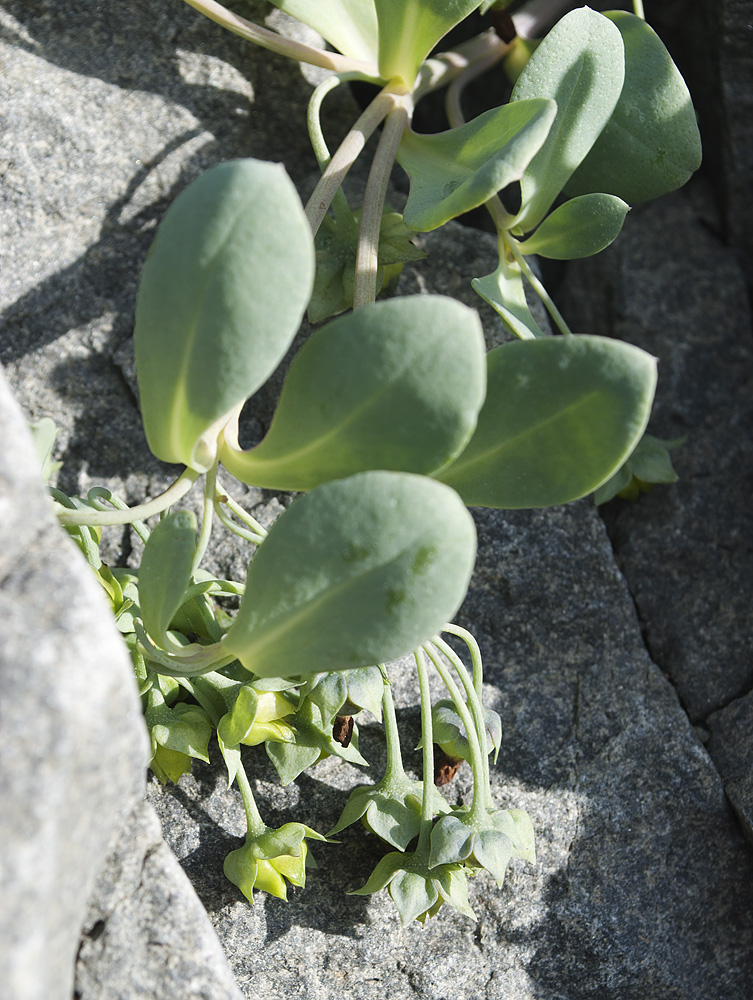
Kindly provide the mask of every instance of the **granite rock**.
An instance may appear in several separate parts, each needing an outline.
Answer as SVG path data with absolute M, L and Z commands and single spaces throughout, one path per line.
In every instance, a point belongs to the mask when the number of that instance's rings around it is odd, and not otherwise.
M 0 976 L 5 994 L 17 1000 L 67 1000 L 72 994 L 74 963 L 89 896 L 112 839 L 142 793 L 147 740 L 130 661 L 112 622 L 104 595 L 71 539 L 56 525 L 42 483 L 30 433 L 0 373 L 0 424 L 4 445 L 0 459 L 0 614 L 3 624 L 3 644 L 0 653 L 0 893 Z
M 710 733 L 708 749 L 723 779 L 726 793 L 749 840 L 753 845 L 753 738 L 753 693 L 750 693 L 708 716 L 707 723 Z

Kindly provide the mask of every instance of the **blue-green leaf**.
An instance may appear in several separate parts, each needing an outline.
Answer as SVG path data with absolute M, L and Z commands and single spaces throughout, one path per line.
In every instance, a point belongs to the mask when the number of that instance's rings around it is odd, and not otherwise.
M 150 637 L 160 646 L 170 648 L 171 643 L 165 634 L 183 600 L 189 583 L 196 542 L 196 517 L 191 511 L 179 510 L 166 515 L 152 531 L 145 546 L 139 571 L 138 583 L 140 608 L 143 624 Z
M 258 486 L 288 490 L 307 490 L 324 482 L 373 468 L 429 473 L 447 464 L 465 446 L 473 432 L 485 394 L 485 345 L 477 313 L 447 297 L 418 295 L 371 304 L 320 329 L 311 336 L 292 365 L 267 436 L 257 447 L 244 453 L 226 443 L 220 450 L 221 463 L 238 479 Z
M 528 167 L 521 182 L 522 206 L 516 219 L 517 231 L 528 232 L 544 217 L 565 184 L 591 148 L 609 119 L 619 98 L 624 78 L 624 48 L 619 31 L 610 21 L 586 6 L 568 14 L 552 29 L 533 54 L 518 78 L 511 98 L 512 102 L 537 98 L 551 98 L 557 103 L 557 114 L 545 142 Z
M 314 258 L 311 232 L 295 189 L 281 166 L 249 159 L 226 162 L 208 171 L 181 193 L 165 215 L 144 266 L 136 308 L 135 347 L 143 420 L 149 446 L 158 458 L 204 471 L 215 461 L 218 434 L 229 418 L 270 375 L 286 352 L 300 322 L 313 285 Z
M 566 190 L 571 195 L 597 191 L 609 192 L 631 203 L 652 199 L 684 185 L 701 163 L 701 142 L 691 98 L 684 81 L 663 44 L 650 26 L 642 19 L 624 11 L 612 11 L 606 15 L 621 32 L 625 50 L 625 81 L 619 100 L 609 121 L 586 158 L 567 183 Z
M 427 232 L 482 204 L 507 185 L 519 181 L 530 162 L 544 143 L 555 116 L 556 106 L 550 100 L 531 100 L 506 105 L 486 112 L 464 125 L 438 134 L 421 135 L 409 130 L 405 133 L 397 155 L 398 161 L 411 178 L 410 192 L 404 211 L 404 223 L 413 230 Z
M 582 335 L 510 342 L 488 354 L 488 392 L 473 439 L 457 460 L 436 477 L 454 487 L 468 505 L 505 508 L 540 507 L 564 503 L 590 493 L 611 476 L 635 447 L 648 421 L 656 380 L 656 360 L 637 347 L 606 338 Z
M 621 231 L 629 206 L 619 198 L 609 194 L 593 193 L 570 199 L 553 211 L 539 226 L 531 236 L 519 246 L 523 254 L 534 254 L 553 259 L 578 259 L 596 254 L 612 243 Z
M 275 523 L 250 565 L 244 596 L 235 621 L 222 642 L 254 674 L 281 677 L 364 666 L 396 659 L 429 639 L 456 612 L 465 594 L 475 558 L 475 530 L 470 516 L 455 492 L 430 479 L 402 473 L 374 471 L 326 484 L 297 499 Z

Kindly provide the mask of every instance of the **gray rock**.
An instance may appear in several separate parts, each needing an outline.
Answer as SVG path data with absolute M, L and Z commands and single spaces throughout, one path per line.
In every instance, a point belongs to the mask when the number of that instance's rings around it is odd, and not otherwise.
M 504 744 L 493 782 L 498 803 L 529 809 L 538 834 L 539 861 L 534 868 L 515 863 L 501 892 L 485 874 L 471 884 L 479 925 L 444 910 L 423 932 L 416 926 L 402 930 L 386 893 L 367 899 L 342 894 L 362 884 L 383 850 L 359 828 L 343 832 L 341 846 L 316 846 L 319 867 L 287 904 L 260 894 L 252 909 L 221 873 L 224 856 L 240 843 L 244 814 L 236 792 L 228 792 L 217 749 L 175 788 L 148 783 L 168 840 L 208 911 L 243 995 L 458 1000 L 469 995 L 532 1000 L 745 1000 L 753 976 L 752 857 L 727 802 L 720 775 L 684 713 L 651 639 L 673 629 L 685 639 L 677 661 L 708 664 L 712 644 L 696 626 L 701 594 L 667 606 L 658 598 L 654 606 L 656 629 L 648 644 L 601 520 L 588 502 L 543 512 L 478 512 L 480 559 L 471 592 L 459 617 L 480 639 L 487 667 L 486 701 L 502 714 Z M 62 487 L 78 493 L 97 481 L 115 485 L 130 501 L 163 489 L 170 476 L 147 452 L 129 390 L 115 356 L 129 336 L 138 265 L 170 197 L 203 169 L 225 156 L 254 155 L 281 159 L 305 185 L 313 164 L 302 128 L 310 84 L 295 65 L 261 52 L 216 28 L 178 2 L 156 12 L 146 0 L 120 5 L 6 0 L 0 20 L 16 48 L 4 47 L 3 105 L 8 109 L 8 193 L 0 210 L 5 247 L 13 248 L 0 288 L 5 324 L 0 345 L 13 385 L 30 415 L 53 414 L 62 425 Z M 182 996 L 188 982 L 200 997 L 199 956 L 216 969 L 217 951 L 193 921 L 165 926 L 161 916 L 167 896 L 191 909 L 182 891 L 161 880 L 173 878 L 145 814 L 133 821 L 140 847 L 116 847 L 94 895 L 77 968 L 81 995 Z M 723 374 L 743 371 L 745 355 L 732 335 L 740 276 L 716 245 L 695 252 L 699 226 L 687 223 L 682 248 L 689 264 L 652 256 L 649 271 L 661 267 L 666 308 L 659 318 L 669 323 L 713 259 L 725 269 L 724 286 L 700 284 L 723 317 L 711 327 L 697 311 L 691 341 L 668 364 L 699 366 L 690 392 L 683 383 L 667 409 L 686 405 L 695 415 L 724 399 Z M 331 759 L 282 789 L 262 749 L 245 754 L 263 814 L 270 824 L 296 819 L 329 829 L 354 784 L 379 775 L 385 751 L 379 726 L 363 724 L 361 747 L 372 766 L 367 774 Z M 431 257 L 404 276 L 402 291 L 446 291 L 478 306 L 468 280 L 496 266 L 494 240 L 453 226 L 428 240 Z M 406 663 L 393 668 L 407 765 L 415 771 L 417 690 Z M 737 472 L 744 451 L 715 447 L 710 423 L 698 457 L 699 483 L 707 460 L 715 457 L 728 475 Z M 245 557 L 237 548 L 215 551 L 216 563 L 241 574 Z M 128 559 L 136 554 L 128 535 L 113 533 L 111 558 Z M 699 495 L 688 516 L 694 526 L 710 515 L 710 496 Z M 708 689 L 716 708 L 729 699 L 721 670 Z M 501 327 L 491 310 L 481 309 L 490 343 L 498 342 Z M 267 493 L 247 496 L 248 504 L 264 504 L 265 517 L 279 509 Z M 745 402 L 740 386 L 730 409 L 742 427 Z M 470 789 L 466 769 L 450 793 L 462 797 Z M 189 953 L 173 948 L 182 928 L 187 928 Z M 227 979 L 217 974 L 218 996 L 231 995 Z M 678 492 L 656 490 L 648 505 Z M 261 399 L 259 426 L 273 401 Z M 586 328 L 597 333 L 610 328 L 594 320 Z M 332 105 L 341 126 L 345 104 Z
M 736 813 L 747 838 L 753 845 L 753 738 L 753 692 L 708 716 L 707 724 L 710 730 L 708 749 L 723 779 L 726 793 Z
M 57 527 L 43 488 L 29 432 L 0 373 L 0 424 L 4 445 L 0 459 L 0 616 L 3 622 L 3 642 L 0 654 L 0 881 L 0 980 L 7 995 L 15 1000 L 66 1000 L 71 996 L 74 964 L 88 899 L 114 833 L 119 830 L 142 792 L 147 740 L 130 661 L 116 631 L 102 591 L 71 540 Z
M 565 296 L 574 327 L 602 332 L 639 345 L 659 358 L 659 385 L 650 431 L 669 440 L 687 435 L 686 443 L 672 455 L 681 481 L 671 487 L 657 487 L 636 505 L 616 502 L 605 513 L 618 559 L 631 587 L 652 656 L 669 675 L 693 721 L 702 721 L 709 713 L 749 690 L 753 683 L 749 638 L 753 587 L 748 561 L 753 538 L 749 499 L 752 488 L 753 356 L 750 337 L 752 324 L 745 281 L 734 252 L 726 248 L 699 220 L 687 198 L 680 194 L 631 211 L 620 239 L 599 257 L 570 265 Z
M 76 962 L 76 1000 L 107 1000 L 116 995 L 119 1000 L 162 1000 L 165 996 L 186 1000 L 239 1000 L 240 996 L 215 935 L 210 932 L 205 911 L 162 836 L 159 823 L 150 806 L 142 800 L 127 819 L 111 854 L 99 874 L 89 906 L 87 921 Z

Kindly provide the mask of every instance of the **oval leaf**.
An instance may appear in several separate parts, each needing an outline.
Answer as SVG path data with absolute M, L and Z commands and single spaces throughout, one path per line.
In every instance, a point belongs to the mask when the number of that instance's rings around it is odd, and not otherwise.
M 141 616 L 145 629 L 152 639 L 160 646 L 170 648 L 171 644 L 165 634 L 181 604 L 190 581 L 191 570 L 196 544 L 196 517 L 191 511 L 179 510 L 165 516 L 151 532 L 145 546 L 139 571 L 138 584 Z
M 488 392 L 473 439 L 458 459 L 437 477 L 455 488 L 468 505 L 505 508 L 543 507 L 568 502 L 593 491 L 612 475 L 634 448 L 648 421 L 656 380 L 656 359 L 634 346 L 606 338 L 582 335 L 511 342 L 493 350 L 488 356 Z
M 284 490 L 308 490 L 318 484 L 372 468 L 429 473 L 443 466 L 462 450 L 472 435 L 485 393 L 486 366 L 483 334 L 477 313 L 447 297 L 421 295 L 375 303 L 317 330 L 301 350 L 289 372 L 268 436 L 254 449 L 243 453 L 223 445 L 220 458 L 233 476 L 253 485 Z
M 455 614 L 466 592 L 475 556 L 475 530 L 471 517 L 455 492 L 432 480 L 402 473 L 374 471 L 326 484 L 297 499 L 275 523 L 250 565 L 245 592 L 235 621 L 222 643 L 249 670 L 263 676 L 286 676 L 359 667 L 399 658 L 430 638 Z
M 612 243 L 621 231 L 629 206 L 619 198 L 609 194 L 593 193 L 570 199 L 551 213 L 528 239 L 519 246 L 523 254 L 537 254 L 544 257 L 563 260 L 583 258 L 598 253 Z
M 609 192 L 633 203 L 651 199 L 683 186 L 701 162 L 701 142 L 691 98 L 686 85 L 665 47 L 651 27 L 641 18 L 623 11 L 612 11 L 606 15 L 621 32 L 625 49 L 625 80 L 622 92 L 611 118 L 590 152 L 567 184 L 569 194 L 599 191 Z
M 208 171 L 179 195 L 164 217 L 145 264 L 136 307 L 135 348 L 143 420 L 149 447 L 158 458 L 204 471 L 214 462 L 217 435 L 231 414 L 266 380 L 284 355 L 298 327 L 313 285 L 314 258 L 311 232 L 295 189 L 281 166 L 248 159 L 226 162 Z
M 409 88 L 413 86 L 421 64 L 444 35 L 479 6 L 481 0 L 378 0 L 374 0 L 378 25 L 380 75 L 386 80 L 402 79 Z
M 620 34 L 614 25 L 600 14 L 585 7 L 568 14 L 552 29 L 533 54 L 518 79 L 511 97 L 512 102 L 537 98 L 550 98 L 557 102 L 557 114 L 544 144 L 528 167 L 521 181 L 522 206 L 516 221 L 519 231 L 528 232 L 542 219 L 569 178 L 591 148 L 609 119 L 619 98 L 624 78 L 624 48 Z
M 464 125 L 438 134 L 423 135 L 407 130 L 401 142 L 397 156 L 398 162 L 410 176 L 411 186 L 404 213 L 405 225 L 416 231 L 429 231 L 482 204 L 507 185 L 520 180 L 527 166 L 543 145 L 556 114 L 556 106 L 550 100 L 530 100 L 506 105 L 486 112 Z

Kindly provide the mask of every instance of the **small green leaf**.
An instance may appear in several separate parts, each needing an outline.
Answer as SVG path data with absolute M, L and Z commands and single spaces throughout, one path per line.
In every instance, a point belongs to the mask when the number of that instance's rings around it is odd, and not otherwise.
M 539 226 L 531 236 L 519 246 L 523 254 L 537 254 L 544 257 L 563 260 L 583 258 L 598 253 L 612 243 L 621 231 L 629 206 L 619 198 L 609 194 L 593 193 L 570 199 L 553 211 Z
M 701 163 L 701 142 L 691 98 L 684 81 L 663 44 L 650 26 L 641 18 L 623 11 L 612 11 L 605 14 L 621 32 L 625 50 L 625 81 L 620 98 L 609 121 L 586 158 L 567 183 L 566 191 L 572 195 L 596 191 L 610 192 L 631 203 L 652 199 L 684 185 Z
M 612 475 L 634 448 L 648 421 L 656 380 L 656 359 L 634 346 L 606 338 L 582 335 L 511 342 L 497 348 L 488 354 L 488 392 L 473 439 L 458 459 L 436 477 L 454 487 L 468 505 L 507 508 L 541 507 L 564 503 L 591 492 Z
M 292 364 L 267 436 L 256 448 L 242 453 L 225 442 L 219 456 L 229 472 L 242 481 L 263 487 L 287 490 L 307 490 L 322 483 L 369 469 L 430 473 L 443 466 L 462 450 L 473 432 L 485 392 L 485 350 L 481 325 L 476 312 L 447 297 L 417 295 L 371 304 L 314 332 Z
M 222 643 L 249 670 L 261 676 L 289 676 L 364 666 L 396 659 L 429 639 L 455 614 L 465 594 L 475 558 L 475 528 L 457 494 L 431 479 L 400 473 L 373 470 L 324 485 L 299 498 L 278 518 L 250 565 L 245 592 L 235 621 Z
M 57 432 L 55 421 L 48 417 L 44 417 L 34 423 L 28 423 L 34 444 L 36 454 L 40 464 L 42 477 L 45 482 L 49 481 L 51 477 L 62 465 L 61 461 L 52 462 L 52 453 Z
M 309 322 L 318 323 L 353 307 L 355 272 L 361 210 L 356 210 L 350 220 L 326 216 L 315 237 L 316 259 L 316 273 L 314 287 L 307 311 Z M 382 215 L 378 248 L 377 288 L 383 291 L 400 271 L 403 263 L 425 258 L 426 254 L 411 242 L 416 233 L 406 227 L 399 212 L 387 211 Z
M 522 207 L 516 219 L 516 231 L 528 232 L 543 218 L 567 181 L 591 148 L 609 119 L 619 98 L 624 78 L 624 46 L 619 32 L 610 21 L 585 6 L 568 14 L 552 29 L 530 58 L 518 79 L 510 102 L 547 97 L 557 102 L 557 113 L 546 140 L 529 165 L 521 181 Z
M 313 283 L 314 258 L 311 232 L 295 189 L 281 166 L 250 159 L 226 162 L 209 170 L 180 194 L 165 215 L 144 266 L 137 302 L 134 338 L 143 420 L 149 446 L 158 458 L 204 471 L 215 461 L 217 435 L 233 413 L 266 380 L 283 357 L 300 323 Z
M 421 64 L 444 35 L 480 5 L 480 0 L 389 0 L 374 0 L 378 25 L 379 51 L 379 71 L 384 80 L 402 80 L 408 87 L 412 87 Z
M 490 305 L 497 311 L 509 331 L 520 339 L 528 339 L 545 336 L 532 314 L 526 299 L 521 269 L 519 264 L 513 259 L 508 257 L 504 242 L 499 239 L 499 263 L 496 271 L 480 278 L 474 278 L 471 283 L 475 291 Z
M 531 100 L 505 105 L 484 113 L 465 125 L 437 134 L 421 135 L 409 130 L 404 135 L 397 154 L 397 160 L 410 177 L 411 185 L 404 213 L 405 224 L 413 230 L 427 232 L 482 204 L 507 185 L 520 180 L 529 164 L 541 148 L 555 118 L 556 106 L 551 100 Z
M 633 501 L 637 500 L 641 492 L 649 492 L 654 484 L 670 484 L 676 482 L 678 477 L 673 467 L 669 452 L 684 443 L 685 438 L 670 440 L 661 439 L 645 433 L 633 452 L 615 474 L 594 492 L 594 504 L 601 505 L 616 497 Z
M 170 648 L 171 644 L 166 634 L 174 616 L 181 604 L 188 586 L 196 543 L 196 517 L 191 511 L 179 510 L 169 514 L 160 521 L 151 533 L 144 549 L 138 580 L 140 609 L 144 626 L 153 641 L 164 648 Z

